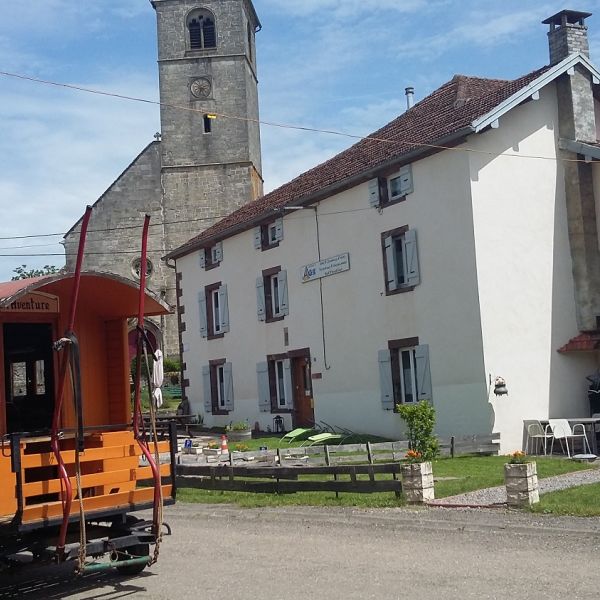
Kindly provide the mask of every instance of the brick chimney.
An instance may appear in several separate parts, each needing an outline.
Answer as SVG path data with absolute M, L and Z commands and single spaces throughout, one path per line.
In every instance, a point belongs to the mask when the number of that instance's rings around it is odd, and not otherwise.
M 589 45 L 587 33 L 587 27 L 584 20 L 592 15 L 590 13 L 568 10 L 564 10 L 543 21 L 544 24 L 548 24 L 550 28 L 548 35 L 549 39 L 550 57 L 550 66 L 555 65 L 572 54 L 578 52 L 589 57 Z

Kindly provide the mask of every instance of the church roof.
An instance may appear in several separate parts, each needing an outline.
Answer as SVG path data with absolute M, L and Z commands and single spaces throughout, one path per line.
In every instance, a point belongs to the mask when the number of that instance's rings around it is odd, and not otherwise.
M 382 171 L 413 162 L 417 158 L 440 151 L 436 146 L 453 146 L 462 142 L 466 136 L 477 131 L 475 123 L 525 89 L 530 96 L 531 83 L 547 79 L 541 76 L 555 68 L 545 67 L 513 80 L 501 80 L 457 75 L 397 118 L 368 137 L 377 139 L 365 139 L 264 196 L 243 206 L 170 253 L 166 258 L 177 258 L 248 229 L 273 217 L 274 212 L 286 206 L 308 205 L 373 178 Z

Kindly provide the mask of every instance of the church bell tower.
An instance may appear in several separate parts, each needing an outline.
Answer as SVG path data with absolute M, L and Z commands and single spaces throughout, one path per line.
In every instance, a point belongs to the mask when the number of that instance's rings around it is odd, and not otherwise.
M 223 216 L 262 195 L 262 179 L 255 39 L 255 35 L 261 26 L 251 0 L 150 0 L 157 14 L 158 55 L 161 110 L 161 175 L 164 198 L 165 244 L 167 252 L 178 247 Z M 189 225 L 180 223 L 189 219 Z

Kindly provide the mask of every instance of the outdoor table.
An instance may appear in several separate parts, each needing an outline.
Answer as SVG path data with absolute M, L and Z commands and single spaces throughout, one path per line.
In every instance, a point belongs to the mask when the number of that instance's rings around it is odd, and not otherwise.
M 575 424 L 582 424 L 586 433 L 588 441 L 590 445 L 593 454 L 598 455 L 598 446 L 596 436 L 595 426 L 600 423 L 600 418 L 585 417 L 577 418 L 571 418 L 565 417 L 572 429 Z M 544 430 L 549 423 L 548 419 L 539 421 Z

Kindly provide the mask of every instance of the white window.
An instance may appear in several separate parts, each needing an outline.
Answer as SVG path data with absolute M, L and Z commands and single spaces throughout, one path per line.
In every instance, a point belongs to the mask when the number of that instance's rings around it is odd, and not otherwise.
M 392 201 L 404 197 L 413 191 L 412 169 L 410 165 L 401 168 L 397 175 L 390 177 L 388 181 L 389 200 Z
M 200 335 L 204 338 L 210 338 L 214 336 L 220 336 L 230 331 L 228 301 L 227 285 L 213 284 L 205 288 L 199 294 Z
M 257 310 L 259 320 L 269 322 L 275 320 L 280 320 L 289 314 L 288 297 L 287 272 L 282 270 L 278 267 L 264 272 L 262 277 L 257 278 Z
M 207 270 L 216 267 L 222 262 L 223 258 L 223 243 L 219 242 L 213 246 L 204 248 L 200 250 L 200 268 Z
M 211 291 L 212 310 L 212 314 L 213 319 L 212 321 L 213 327 L 213 331 L 216 335 L 221 332 L 221 326 L 220 305 L 219 290 L 218 289 Z
M 382 242 L 385 280 L 387 293 L 399 291 L 404 291 L 408 288 L 412 288 L 420 283 L 420 275 L 416 231 L 405 227 L 382 234 Z
M 399 384 L 397 394 L 398 403 L 402 404 L 415 402 L 419 395 L 417 386 L 415 348 L 403 350 L 398 351 Z
M 270 287 L 270 302 L 271 314 L 275 317 L 280 316 L 280 302 L 279 283 L 279 279 L 278 274 L 271 276 L 267 278 L 269 289 Z
M 216 366 L 215 373 L 217 385 L 217 405 L 220 410 L 224 410 L 226 406 L 225 385 L 225 372 L 224 365 Z
M 233 383 L 232 364 L 223 359 L 213 360 L 209 365 L 202 366 L 204 406 L 206 414 L 225 414 L 234 410 L 234 396 Z
M 256 249 L 266 250 L 270 248 L 277 247 L 283 239 L 283 218 L 279 218 L 272 222 L 256 227 L 254 231 L 254 245 Z
M 276 360 L 275 363 L 276 387 L 276 400 L 278 408 L 285 408 L 287 405 L 286 392 L 285 377 L 284 360 Z

